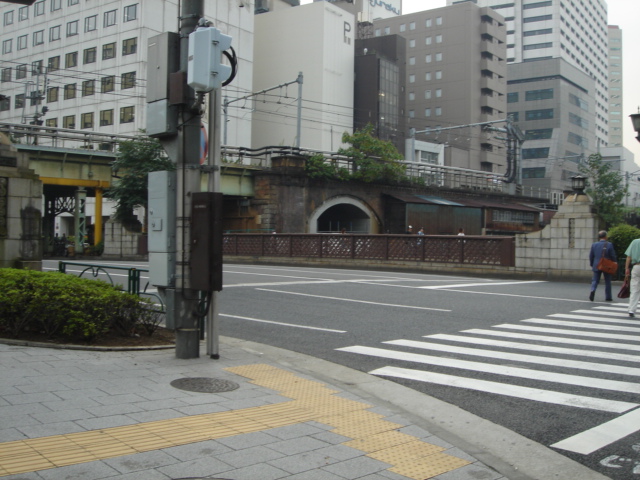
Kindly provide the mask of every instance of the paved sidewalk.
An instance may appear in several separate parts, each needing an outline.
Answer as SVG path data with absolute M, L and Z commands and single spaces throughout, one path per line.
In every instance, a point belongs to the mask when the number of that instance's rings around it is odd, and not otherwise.
M 104 479 L 132 480 L 191 479 L 267 480 L 272 479 L 319 480 L 421 480 L 429 478 L 440 480 L 608 479 L 540 445 L 443 402 L 394 383 L 318 359 L 271 347 L 229 338 L 221 338 L 219 361 L 204 356 L 196 359 L 176 359 L 173 349 L 122 351 L 71 350 L 0 344 L 0 477 L 17 480 Z

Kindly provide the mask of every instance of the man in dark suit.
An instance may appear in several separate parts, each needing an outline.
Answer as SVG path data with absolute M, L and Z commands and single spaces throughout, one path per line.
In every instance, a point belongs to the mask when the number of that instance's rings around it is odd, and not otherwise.
M 617 261 L 616 253 L 611 242 L 608 242 L 607 232 L 603 230 L 598 233 L 599 241 L 593 243 L 590 250 L 589 259 L 593 274 L 592 279 L 589 297 L 590 301 L 594 301 L 595 292 L 599 283 L 602 274 L 604 274 L 605 284 L 605 301 L 612 301 L 612 289 L 611 285 L 612 275 L 606 273 L 598 270 L 598 263 L 604 254 L 604 257 L 613 261 Z

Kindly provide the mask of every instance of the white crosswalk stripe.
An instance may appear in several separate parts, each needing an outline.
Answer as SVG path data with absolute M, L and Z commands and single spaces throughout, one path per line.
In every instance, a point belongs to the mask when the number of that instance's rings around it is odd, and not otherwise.
M 640 393 L 640 321 L 628 318 L 627 304 L 616 304 L 549 315 L 544 318 L 528 318 L 516 323 L 497 324 L 490 328 L 467 329 L 455 334 L 439 334 L 425 335 L 421 340 L 399 339 L 384 341 L 385 348 L 357 345 L 336 349 L 342 352 L 386 359 L 393 363 L 369 372 L 376 375 L 495 394 L 546 403 L 623 414 L 622 418 L 640 418 L 640 403 L 613 400 L 613 392 Z M 579 453 L 596 450 L 621 438 L 622 432 L 626 435 L 640 430 L 623 422 L 612 421 L 553 445 L 554 447 Z M 416 366 L 407 369 L 407 362 Z

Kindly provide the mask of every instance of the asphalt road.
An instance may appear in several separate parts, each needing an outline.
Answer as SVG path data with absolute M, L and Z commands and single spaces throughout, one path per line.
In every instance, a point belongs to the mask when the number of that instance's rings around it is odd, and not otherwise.
M 224 290 L 219 294 L 220 334 L 301 352 L 392 380 L 457 406 L 525 436 L 614 479 L 640 478 L 640 356 L 640 321 L 628 318 L 624 301 L 604 302 L 604 287 L 600 286 L 595 302 L 588 301 L 589 273 L 584 284 L 555 282 L 519 281 L 455 276 L 311 268 L 224 265 Z

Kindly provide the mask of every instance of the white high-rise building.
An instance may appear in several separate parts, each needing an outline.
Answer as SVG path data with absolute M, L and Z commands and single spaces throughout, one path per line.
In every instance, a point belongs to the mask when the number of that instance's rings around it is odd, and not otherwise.
M 43 126 L 116 134 L 136 134 L 146 127 L 146 92 L 147 78 L 156 72 L 147 70 L 147 49 L 150 38 L 163 32 L 177 32 L 180 25 L 178 0 L 159 0 L 145 2 L 130 0 L 106 0 L 99 2 L 87 2 L 83 0 L 40 0 L 29 6 L 0 3 L 0 92 L 6 99 L 0 101 L 0 122 L 17 123 L 43 122 Z M 252 90 L 253 28 L 254 8 L 244 8 L 243 2 L 220 2 L 216 0 L 204 0 L 204 16 L 224 33 L 233 37 L 232 45 L 237 53 L 239 61 L 238 75 L 231 85 L 222 90 L 231 94 L 246 93 Z M 229 127 L 229 144 L 249 146 L 251 135 L 250 119 L 234 118 Z
M 608 56 L 609 66 L 609 82 L 608 86 L 609 102 L 609 147 L 622 147 L 624 135 L 623 137 L 624 123 L 628 120 L 623 120 L 622 116 L 623 108 L 623 75 L 622 52 L 623 47 L 622 38 L 622 30 L 617 26 L 610 25 L 608 29 L 609 37 L 609 52 Z
M 595 80 L 594 109 L 591 115 L 599 145 L 594 148 L 607 146 L 609 140 L 608 111 L 609 98 L 608 89 L 609 82 L 607 9 L 605 0 L 574 0 L 570 1 L 548 0 L 447 0 L 448 4 L 470 1 L 482 7 L 491 7 L 505 17 L 507 28 L 507 63 L 528 62 L 553 58 L 561 58 L 573 66 L 584 72 Z

